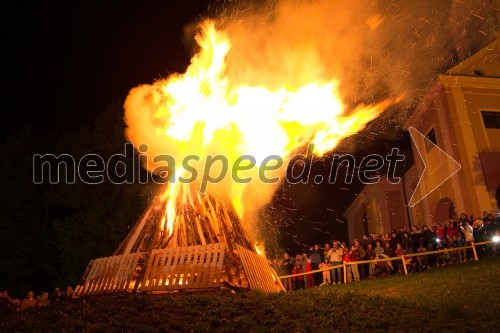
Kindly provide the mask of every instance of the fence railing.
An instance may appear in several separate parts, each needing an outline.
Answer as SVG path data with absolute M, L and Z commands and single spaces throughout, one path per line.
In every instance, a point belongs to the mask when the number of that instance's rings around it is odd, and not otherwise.
M 395 261 L 402 261 L 405 275 L 408 275 L 407 264 L 406 264 L 409 257 L 427 256 L 430 255 L 444 253 L 451 253 L 460 251 L 468 249 L 472 249 L 475 262 L 479 259 L 477 253 L 476 246 L 485 245 L 495 243 L 492 241 L 478 242 L 480 243 L 471 242 L 471 245 L 466 246 L 457 248 L 447 249 L 432 251 L 422 252 L 409 254 L 405 254 L 400 256 L 392 257 L 388 257 L 381 259 L 366 260 L 351 262 L 344 262 L 340 265 L 331 266 L 326 268 L 295 274 L 279 276 L 280 279 L 291 278 L 301 276 L 310 275 L 321 272 L 328 271 L 340 268 L 343 268 L 344 276 L 344 283 L 347 283 L 347 271 L 346 269 L 348 265 L 357 265 L 361 264 L 382 262 Z

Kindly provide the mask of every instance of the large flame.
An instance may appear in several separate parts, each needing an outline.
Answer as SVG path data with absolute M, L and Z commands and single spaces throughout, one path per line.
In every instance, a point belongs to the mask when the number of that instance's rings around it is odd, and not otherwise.
M 231 167 L 241 155 L 252 155 L 256 161 L 256 167 L 240 173 L 239 178 L 252 177 L 252 181 L 248 183 L 235 182 L 231 178 L 231 171 L 219 184 L 209 184 L 207 191 L 226 198 L 230 201 L 241 218 L 257 209 L 269 201 L 277 184 L 265 184 L 260 180 L 258 167 L 265 158 L 272 155 L 281 156 L 285 162 L 282 167 L 267 174 L 268 178 L 284 176 L 287 164 L 298 149 L 314 143 L 315 147 L 314 154 L 320 156 L 333 149 L 341 139 L 357 132 L 395 101 L 387 100 L 375 105 L 359 105 L 348 113 L 337 92 L 338 80 L 310 82 L 299 87 L 268 88 L 265 81 L 258 85 L 244 85 L 235 83 L 226 70 L 227 55 L 231 50 L 231 40 L 225 32 L 217 29 L 213 21 L 207 20 L 201 24 L 196 39 L 200 49 L 193 57 L 190 65 L 184 74 L 174 74 L 166 79 L 132 89 L 125 103 L 128 138 L 137 146 L 144 143 L 148 144 L 150 157 L 148 168 L 153 171 L 159 165 L 151 163 L 153 155 L 168 154 L 176 159 L 176 167 L 170 166 L 171 172 L 175 170 L 175 178 L 170 178 L 170 185 L 162 196 L 167 202 L 167 209 L 163 223 L 167 233 L 172 232 L 177 211 L 193 195 L 198 195 L 196 189 L 203 172 L 207 155 L 222 154 L 227 158 Z M 187 185 L 175 180 L 188 174 L 181 162 L 189 155 L 200 156 L 200 161 L 191 161 L 190 165 L 200 173 L 193 184 Z M 211 171 L 217 175 L 220 169 Z

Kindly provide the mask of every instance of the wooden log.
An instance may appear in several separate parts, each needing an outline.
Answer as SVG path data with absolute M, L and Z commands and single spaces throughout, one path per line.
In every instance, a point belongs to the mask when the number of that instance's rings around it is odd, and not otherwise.
M 404 274 L 407 275 L 408 275 L 407 267 L 406 264 L 406 260 L 404 256 L 401 257 L 404 270 Z
M 478 261 L 478 257 L 476 249 L 475 244 L 474 242 L 471 242 L 471 246 L 473 251 L 474 259 L 476 261 Z
M 195 222 L 199 237 L 203 246 L 204 244 L 205 246 L 206 242 L 203 231 L 201 227 L 200 222 L 198 218 L 199 217 L 195 217 Z

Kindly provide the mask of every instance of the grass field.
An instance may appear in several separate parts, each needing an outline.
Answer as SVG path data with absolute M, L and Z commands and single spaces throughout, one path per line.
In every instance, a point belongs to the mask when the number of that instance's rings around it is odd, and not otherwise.
M 1 317 L 0 332 L 25 331 L 109 331 L 126 332 L 145 331 L 194 332 L 209 331 L 232 332 L 380 332 L 492 332 L 500 330 L 500 309 L 498 299 L 500 295 L 500 257 L 482 259 L 478 262 L 470 262 L 455 266 L 436 269 L 410 276 L 396 276 L 342 285 L 336 285 L 282 294 L 269 295 L 253 292 L 232 294 L 228 292 L 172 294 L 168 295 L 148 295 L 107 296 L 82 300 L 39 311 L 29 311 Z

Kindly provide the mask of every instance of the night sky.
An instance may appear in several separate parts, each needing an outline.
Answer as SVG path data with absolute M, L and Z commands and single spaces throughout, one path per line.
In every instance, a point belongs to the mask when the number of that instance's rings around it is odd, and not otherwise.
M 12 2 L 2 5 L 2 24 L 4 51 L 2 86 L 10 109 L 8 132 L 15 132 L 29 125 L 38 132 L 71 126 L 76 126 L 90 121 L 111 103 L 122 102 L 131 88 L 141 83 L 149 83 L 172 72 L 181 71 L 189 64 L 190 51 L 184 43 L 184 27 L 207 13 L 210 1 L 173 1 L 126 2 L 82 2 L 70 3 L 57 1 L 34 4 Z
M 29 126 L 38 136 L 43 136 L 50 131 L 78 127 L 92 122 L 95 117 L 113 103 L 122 104 L 130 88 L 142 83 L 148 83 L 174 72 L 182 72 L 189 63 L 192 52 L 185 34 L 185 27 L 207 15 L 219 1 L 172 1 L 101 3 L 82 2 L 70 4 L 58 1 L 35 4 L 12 2 L 2 5 L 3 56 L 2 90 L 4 94 L 2 139 L 15 134 Z M 359 184 L 331 186 L 324 184 L 319 186 L 311 184 L 291 186 L 286 184 L 279 189 L 273 202 L 264 212 L 266 223 L 272 226 L 272 240 L 283 247 L 297 251 L 305 244 L 321 243 L 335 239 L 345 239 L 347 235 L 347 225 L 341 214 L 360 188 Z M 376 140 L 364 144 L 362 149 L 357 150 L 358 154 L 389 151 L 391 144 L 379 146 Z M 392 142 L 405 149 L 409 147 L 409 138 L 393 132 L 390 136 Z M 315 163 L 313 173 L 328 174 L 328 159 Z

